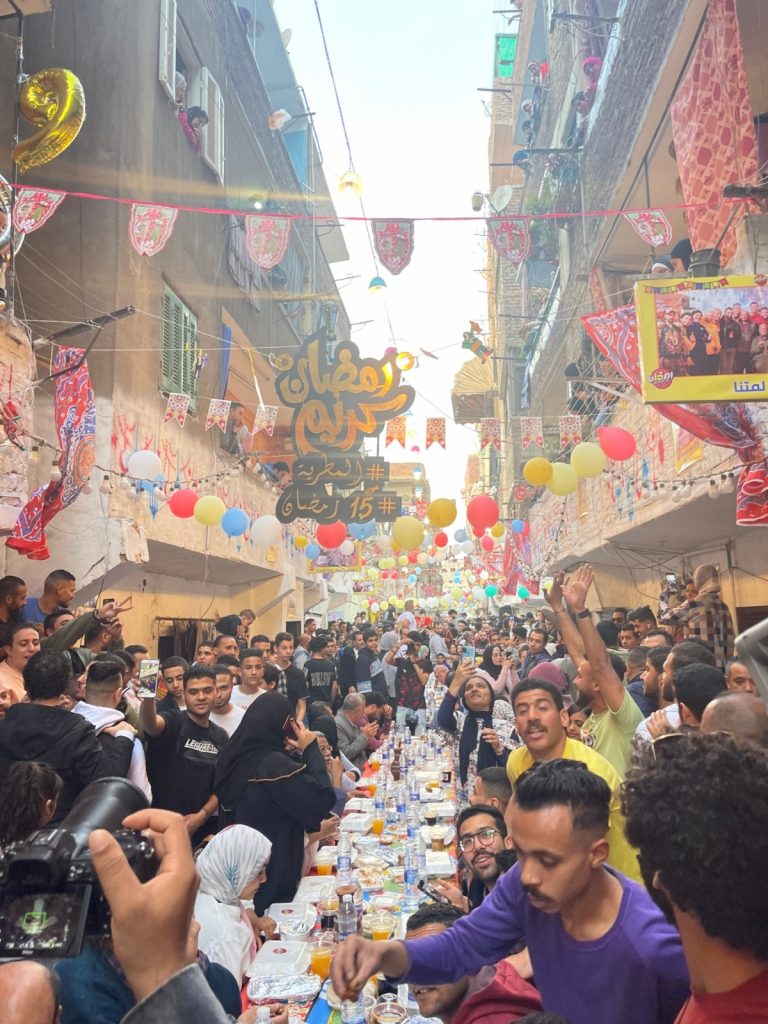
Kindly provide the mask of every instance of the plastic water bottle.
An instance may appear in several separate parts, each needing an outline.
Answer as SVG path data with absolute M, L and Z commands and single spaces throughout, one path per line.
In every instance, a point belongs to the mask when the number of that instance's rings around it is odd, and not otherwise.
M 398 818 L 400 820 L 406 816 L 406 789 L 404 783 L 398 783 L 395 789 L 395 807 Z
M 419 832 L 419 820 L 418 815 L 415 809 L 411 808 L 408 813 L 407 818 L 407 840 L 416 839 Z
M 346 885 L 351 883 L 351 845 L 349 837 L 346 833 L 342 832 L 337 845 L 337 885 Z
M 344 1000 L 341 1003 L 341 1018 L 342 1024 L 365 1024 L 365 1001 L 364 994 L 362 990 L 356 999 Z
M 417 835 L 417 840 L 418 844 L 417 848 L 418 870 L 419 878 L 427 878 L 427 866 L 426 845 L 420 828 Z
M 386 817 L 385 812 L 386 799 L 384 789 L 377 787 L 376 793 L 374 799 L 374 817 L 378 819 L 383 819 Z
M 409 838 L 406 843 L 404 863 L 404 893 L 403 906 L 408 909 L 417 908 L 419 900 L 418 887 L 418 861 L 417 840 Z
M 357 934 L 357 929 L 358 919 L 353 897 L 351 894 L 345 894 L 339 906 L 337 921 L 338 933 L 340 941 L 349 936 Z
M 411 770 L 409 777 L 409 794 L 411 803 L 418 805 L 420 798 L 420 786 L 418 777 L 415 770 Z

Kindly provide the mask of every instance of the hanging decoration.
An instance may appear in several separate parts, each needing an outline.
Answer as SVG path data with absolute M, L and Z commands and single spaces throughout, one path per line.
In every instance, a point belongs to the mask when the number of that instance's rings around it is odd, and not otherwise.
M 267 271 L 276 267 L 284 257 L 288 247 L 291 227 L 290 218 L 260 215 L 248 215 L 245 219 L 245 241 L 249 256 L 258 267 Z
M 260 406 L 255 410 L 252 434 L 254 437 L 263 429 L 267 436 L 272 437 L 276 423 L 279 407 L 275 406 Z
M 348 524 L 392 521 L 402 513 L 402 500 L 395 492 L 386 490 L 385 485 L 389 479 L 390 465 L 381 457 L 366 457 L 358 455 L 338 456 L 320 454 L 299 457 L 293 462 L 291 483 L 283 490 L 277 504 L 276 515 L 280 522 L 287 523 L 299 518 L 308 519 L 327 524 L 339 522 Z
M 77 136 L 85 119 L 85 97 L 81 82 L 73 72 L 59 67 L 39 71 L 25 80 L 19 92 L 19 107 L 22 118 L 38 129 L 35 133 L 19 142 L 13 149 L 13 159 L 21 173 L 48 163 L 56 158 L 70 146 Z
M 446 421 L 444 417 L 428 417 L 426 420 L 426 429 L 425 433 L 426 437 L 425 449 L 429 451 L 430 445 L 437 444 L 444 449 L 446 448 Z
M 498 450 L 501 446 L 501 423 L 499 419 L 494 417 L 482 418 L 480 422 L 480 446 L 481 450 L 490 445 L 494 447 Z
M 531 244 L 530 234 L 527 219 L 521 218 L 489 218 L 487 222 L 489 234 L 494 247 L 499 255 L 513 263 L 518 264 L 525 260 L 530 252 Z
M 61 374 L 55 381 L 54 416 L 61 455 L 56 463 L 59 470 L 58 478 L 37 489 L 21 511 L 12 533 L 6 542 L 7 546 L 34 560 L 43 560 L 50 557 L 45 536 L 45 526 L 62 510 L 73 502 L 89 479 L 95 460 L 95 407 L 94 394 L 87 363 L 80 348 L 60 348 L 55 350 L 52 363 L 52 372 Z
M 206 418 L 205 431 L 209 430 L 212 426 L 217 425 L 223 434 L 226 430 L 231 404 L 231 400 L 221 399 L 210 399 L 208 411 Z
M 180 427 L 184 427 L 188 410 L 190 399 L 189 395 L 178 393 L 171 393 L 168 396 L 166 409 L 163 422 L 165 424 L 172 420 L 176 421 Z
M 527 461 L 523 468 L 523 474 L 527 482 L 534 487 L 542 486 L 548 482 L 552 475 L 552 464 L 546 459 L 542 457 L 535 457 Z
M 497 503 L 490 495 L 477 495 L 470 500 L 467 506 L 466 513 L 467 521 L 477 530 L 481 532 L 493 526 L 499 519 L 499 508 Z
M 624 217 L 640 238 L 650 246 L 656 248 L 669 245 L 672 241 L 673 233 L 672 225 L 662 209 L 650 209 L 641 211 L 630 211 L 624 214 Z
M 406 441 L 406 426 L 405 417 L 401 415 L 392 418 L 387 422 L 385 440 L 385 447 L 398 442 L 404 449 Z
M 426 516 L 430 526 L 440 529 L 450 526 L 456 520 L 457 514 L 456 502 L 452 499 L 444 498 L 437 498 L 430 502 L 426 510 Z
M 397 275 L 407 266 L 411 259 L 414 246 L 414 220 L 374 220 L 371 225 L 376 253 L 381 264 L 393 275 Z
M 292 116 L 287 110 L 282 108 L 271 113 L 268 118 L 268 128 L 273 131 L 279 131 L 291 120 Z
M 521 447 L 525 451 L 532 443 L 542 448 L 544 447 L 543 434 L 543 421 L 541 417 L 520 417 L 521 443 Z
M 600 446 L 591 442 L 581 442 L 574 447 L 570 457 L 570 464 L 580 478 L 588 478 L 598 476 L 606 467 L 606 454 Z
M 559 417 L 559 421 L 560 449 L 565 449 L 572 445 L 578 445 L 582 440 L 582 435 L 581 416 L 570 414 Z
M 199 499 L 199 495 L 192 489 L 185 488 L 174 490 L 171 495 L 168 504 L 171 513 L 178 518 L 186 519 L 192 517 L 197 503 Z
M 398 368 L 404 371 L 408 371 L 418 366 L 418 360 L 414 357 L 412 353 L 403 351 L 397 354 L 395 361 Z
M 132 247 L 139 255 L 148 256 L 153 256 L 163 249 L 171 237 L 179 211 L 171 207 L 159 205 L 146 205 L 132 204 L 129 226 L 129 235 Z
M 468 350 L 478 357 L 484 363 L 492 352 L 492 349 L 483 343 L 480 337 L 480 326 L 475 322 L 470 320 L 470 330 L 464 333 L 461 345 L 462 349 Z
M 65 197 L 65 192 L 31 188 L 22 188 L 17 191 L 13 207 L 13 225 L 16 232 L 26 234 L 33 232 L 43 226 L 53 215 Z

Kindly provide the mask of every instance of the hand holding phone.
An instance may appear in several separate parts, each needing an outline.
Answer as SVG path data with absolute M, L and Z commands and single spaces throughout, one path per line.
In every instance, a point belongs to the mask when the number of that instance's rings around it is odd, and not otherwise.
M 159 676 L 159 659 L 143 659 L 139 668 L 138 686 L 137 695 L 143 699 L 154 699 L 156 695 Z

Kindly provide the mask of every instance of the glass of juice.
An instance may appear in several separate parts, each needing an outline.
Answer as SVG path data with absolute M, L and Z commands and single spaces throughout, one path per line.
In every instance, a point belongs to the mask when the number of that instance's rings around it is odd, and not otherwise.
M 316 859 L 316 867 L 318 875 L 328 875 L 332 874 L 335 858 L 336 850 L 329 847 L 324 847 L 318 851 Z
M 310 938 L 310 966 L 312 972 L 324 981 L 329 975 L 332 956 L 335 950 L 336 941 L 333 932 L 322 931 Z
M 383 833 L 385 822 L 384 818 L 373 818 L 371 825 L 371 830 L 374 835 L 379 836 Z
M 396 922 L 395 917 L 389 913 L 382 911 L 366 915 L 366 924 L 374 941 L 381 941 L 390 939 L 393 934 Z
M 370 778 L 366 780 L 366 784 L 371 797 L 375 796 L 377 788 L 377 783 L 375 778 Z

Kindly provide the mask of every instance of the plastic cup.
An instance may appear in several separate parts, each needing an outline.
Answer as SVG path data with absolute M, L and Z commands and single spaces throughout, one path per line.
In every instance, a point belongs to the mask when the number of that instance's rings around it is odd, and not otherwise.
M 382 818 L 373 818 L 371 825 L 371 830 L 373 835 L 380 836 L 383 832 L 385 825 L 385 820 Z
M 321 932 L 310 939 L 310 963 L 311 971 L 324 981 L 329 977 L 331 961 L 335 948 L 335 938 L 333 934 L 326 932 Z
M 383 911 L 374 913 L 366 916 L 366 924 L 374 941 L 383 941 L 391 938 L 395 927 L 396 921 L 393 915 Z
M 367 787 L 371 797 L 375 796 L 377 788 L 377 784 L 374 779 L 370 779 L 366 781 Z
M 323 848 L 318 851 L 316 859 L 316 867 L 318 875 L 328 875 L 332 874 L 335 857 L 335 851 L 328 848 Z

